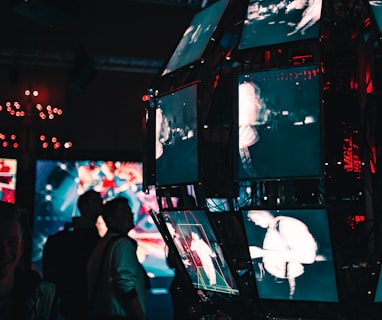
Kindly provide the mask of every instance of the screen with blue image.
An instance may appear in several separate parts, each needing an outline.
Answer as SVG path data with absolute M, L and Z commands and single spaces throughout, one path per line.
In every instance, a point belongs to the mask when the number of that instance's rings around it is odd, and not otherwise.
M 255 0 L 250 0 L 248 6 L 246 16 L 244 20 L 241 37 L 238 49 L 246 49 L 298 41 L 309 39 L 318 39 L 322 7 L 322 0 L 311 0 L 307 1 L 295 0 L 291 1 Z
M 42 271 L 42 254 L 44 245 L 48 236 L 64 228 L 64 225 L 75 217 L 79 216 L 77 202 L 79 195 L 88 190 L 93 189 L 100 192 L 105 202 L 119 195 L 128 198 L 134 214 L 135 227 L 129 235 L 138 242 L 137 254 L 139 259 L 142 263 L 150 277 L 173 277 L 173 270 L 167 266 L 165 254 L 165 243 L 150 215 L 149 210 L 159 210 L 156 197 L 155 189 L 151 189 L 147 192 L 142 190 L 142 163 L 138 161 L 126 161 L 62 160 L 50 160 L 38 159 L 36 163 L 33 233 L 32 264 L 33 268 L 40 272 Z M 96 223 L 101 236 L 108 230 L 100 217 Z
M 331 235 L 327 209 L 319 208 L 273 209 L 256 207 L 248 207 L 241 210 L 248 245 L 248 249 L 252 263 L 254 276 L 259 298 L 266 299 L 323 302 L 339 302 L 337 287 L 336 265 L 332 248 Z
M 165 210 L 160 212 L 169 234 L 169 238 L 176 250 L 192 283 L 195 288 L 223 294 L 234 295 L 239 295 L 239 290 L 227 259 L 219 242 L 209 219 L 207 215 L 207 211 L 202 209 L 182 210 L 171 209 L 173 210 Z

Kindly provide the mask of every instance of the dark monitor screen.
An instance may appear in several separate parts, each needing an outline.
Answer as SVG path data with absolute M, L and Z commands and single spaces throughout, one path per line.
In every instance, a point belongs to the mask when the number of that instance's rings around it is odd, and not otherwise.
M 302 65 L 293 67 L 274 69 L 238 74 L 236 79 L 237 89 L 237 147 L 235 171 L 237 180 L 296 178 L 316 178 L 322 175 L 321 120 L 321 103 L 320 80 L 321 68 L 317 65 Z
M 256 208 L 247 208 L 241 210 L 259 298 L 266 299 L 325 302 L 338 302 L 338 296 L 334 261 L 327 209 L 287 209 L 271 210 Z
M 185 31 L 175 50 L 162 73 L 162 76 L 181 68 L 200 59 L 202 56 L 213 34 L 216 29 L 221 18 L 230 0 L 219 0 L 196 13 L 189 26 Z
M 0 201 L 11 203 L 15 203 L 16 197 L 16 193 L 17 171 L 17 159 L 11 158 L 0 158 Z
M 190 210 L 168 210 L 161 212 L 162 216 L 171 239 L 193 284 L 196 289 L 207 290 L 213 292 L 234 295 L 239 295 L 239 291 L 237 285 L 215 233 L 205 210 L 196 209 Z
M 309 39 L 318 39 L 319 35 L 319 23 L 321 18 L 322 0 L 310 0 L 306 1 L 296 0 L 291 1 L 255 0 L 250 0 L 243 26 L 238 49 L 244 49 L 285 43 Z
M 155 189 L 148 192 L 142 190 L 142 163 L 138 161 L 129 161 L 59 160 L 49 160 L 37 159 L 36 164 L 34 207 L 34 223 L 32 265 L 35 270 L 42 272 L 42 254 L 44 245 L 48 236 L 62 229 L 66 223 L 71 221 L 73 217 L 79 216 L 77 202 L 79 195 L 88 190 L 93 189 L 100 192 L 104 200 L 109 200 L 117 196 L 123 196 L 128 198 L 134 214 L 135 227 L 129 235 L 136 240 L 138 245 L 137 254 L 150 277 L 173 277 L 173 271 L 167 266 L 165 254 L 165 243 L 150 215 L 149 210 L 159 210 L 156 195 Z M 103 221 L 99 218 L 97 226 L 102 237 L 107 230 Z
M 198 137 L 197 122 L 197 83 L 192 84 L 159 97 L 156 112 L 156 132 L 155 147 L 156 169 L 156 184 L 159 186 L 164 186 L 184 184 L 191 184 L 198 181 L 198 154 L 197 141 Z

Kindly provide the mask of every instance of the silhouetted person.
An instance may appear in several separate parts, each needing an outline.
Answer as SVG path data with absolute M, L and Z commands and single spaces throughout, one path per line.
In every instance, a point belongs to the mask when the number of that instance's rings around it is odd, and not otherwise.
M 87 308 L 86 299 L 86 268 L 88 259 L 91 253 L 100 239 L 96 225 L 96 221 L 102 210 L 102 199 L 99 193 L 93 190 L 89 190 L 79 197 L 77 205 L 81 216 L 72 218 L 72 222 L 66 224 L 64 229 L 53 235 L 48 237 L 43 253 L 43 274 L 46 279 L 57 285 L 57 293 L 59 301 L 59 310 L 66 319 L 86 319 Z
M 137 242 L 128 236 L 128 232 L 134 228 L 134 217 L 128 199 L 124 197 L 117 197 L 105 203 L 102 215 L 108 229 L 104 237 L 100 240 L 88 261 L 87 275 L 88 283 L 88 302 L 90 319 L 124 319 L 145 320 L 146 281 L 146 274 L 144 269 L 138 260 L 136 252 L 137 248 Z
M 53 308 L 55 300 L 55 285 L 42 280 L 41 276 L 36 271 L 26 268 L 22 268 L 20 261 L 23 255 L 24 243 L 24 236 L 26 225 L 25 221 L 22 221 L 20 210 L 16 205 L 4 202 L 0 202 L 0 319 L 4 320 L 55 319 L 55 309 Z

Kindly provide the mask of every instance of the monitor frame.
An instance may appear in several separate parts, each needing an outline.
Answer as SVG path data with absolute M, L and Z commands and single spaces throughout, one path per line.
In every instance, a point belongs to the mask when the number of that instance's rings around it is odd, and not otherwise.
M 180 185 L 191 185 L 197 183 L 201 180 L 200 139 L 199 102 L 198 94 L 200 89 L 198 80 L 162 94 L 158 96 L 156 108 L 155 139 L 155 180 L 156 186 L 161 187 Z M 180 105 L 176 99 L 183 95 L 184 99 Z M 192 111 L 186 109 L 191 103 Z M 172 105 L 174 102 L 179 104 L 175 107 Z M 164 108 L 162 105 L 163 99 L 168 100 L 164 102 Z M 165 103 L 169 103 L 170 107 L 166 107 Z M 187 154 L 183 153 L 187 150 Z M 180 164 L 175 166 L 174 164 Z
M 323 10 L 324 0 L 318 0 L 322 2 L 312 1 L 311 7 L 305 3 L 304 7 L 298 8 L 298 1 L 292 2 L 287 5 L 280 6 L 271 4 L 267 7 L 261 7 L 260 0 L 249 0 L 243 23 L 238 47 L 238 51 L 242 52 L 258 48 L 265 48 L 279 45 L 294 44 L 306 41 L 318 41 L 321 35 L 322 24 L 321 21 Z M 282 19 L 279 21 L 269 21 L 268 18 L 273 15 L 274 16 L 280 15 L 280 18 L 286 18 L 293 15 L 293 20 L 288 22 Z M 283 29 L 287 32 L 283 38 L 277 36 L 282 33 Z M 320 11 L 320 16 L 317 21 L 316 8 Z M 256 34 L 258 28 L 265 28 L 258 34 Z M 269 41 L 270 35 L 277 38 Z M 264 40 L 256 42 L 259 37 Z M 250 21 L 259 21 L 254 23 Z M 256 40 L 251 42 L 250 39 Z M 261 37 L 262 33 L 265 36 Z
M 184 32 L 175 49 L 167 60 L 161 72 L 161 77 L 173 74 L 178 71 L 195 65 L 202 59 L 203 55 L 211 43 L 213 43 L 212 39 L 227 8 L 229 6 L 230 0 L 218 0 L 197 12 L 192 19 L 189 25 Z M 211 23 L 210 19 L 214 19 L 212 22 L 213 28 L 207 23 Z M 196 52 L 195 47 L 198 43 L 200 44 Z M 194 32 L 195 26 L 198 26 L 195 31 Z M 187 57 L 185 58 L 179 58 L 180 57 Z M 201 34 L 203 36 L 199 38 Z
M 242 181 L 308 179 L 322 178 L 324 167 L 324 150 L 322 92 L 322 78 L 323 68 L 319 63 L 265 69 L 236 73 L 235 78 L 236 97 L 235 104 L 235 124 L 234 181 Z M 256 92 L 260 92 L 262 96 L 259 100 L 264 107 L 254 108 L 255 104 L 251 104 L 241 102 L 239 91 L 240 82 L 255 83 Z M 296 77 L 304 79 L 305 75 L 315 79 L 310 85 L 310 80 L 298 81 Z M 299 107 L 297 103 L 303 98 L 307 101 L 305 108 Z M 301 166 L 307 159 L 314 159 L 305 168 Z M 288 156 L 289 162 L 281 156 L 283 151 Z M 253 89 L 248 87 L 243 89 L 245 94 Z M 301 137 L 308 137 L 307 133 L 311 134 L 309 139 L 301 141 Z M 243 111 L 245 107 L 252 113 L 247 114 Z M 261 161 L 256 163 L 252 153 Z M 286 132 L 294 140 L 286 139 Z M 284 86 L 280 88 L 280 81 L 285 82 Z M 304 87 L 309 92 L 304 95 Z M 285 93 L 280 93 L 283 88 Z M 279 88 L 275 92 L 274 88 Z
M 207 210 L 198 208 L 186 209 L 170 209 L 160 210 L 159 215 L 165 230 L 164 238 L 170 247 L 176 251 L 176 255 L 195 290 L 200 290 L 212 293 L 226 295 L 232 297 L 240 296 L 239 282 L 237 278 L 223 246 L 221 246 L 216 232 Z M 213 263 L 213 259 L 222 261 L 218 266 L 214 263 L 215 280 L 216 284 L 208 283 L 208 280 L 214 282 L 214 276 L 207 276 L 204 268 L 200 265 L 203 258 L 199 261 L 196 254 L 191 253 L 197 248 L 193 248 L 190 241 L 192 232 L 199 233 L 199 239 L 202 239 L 215 254 L 215 257 L 206 259 Z M 175 242 L 173 235 L 177 230 L 180 237 Z
M 276 239 L 269 234 L 267 236 L 267 228 L 259 226 L 263 223 L 258 219 L 258 225 L 248 219 L 248 211 L 269 211 L 275 217 L 285 215 L 289 217 L 296 218 L 304 223 L 318 244 L 318 252 L 315 262 L 307 264 L 303 264 L 302 274 L 295 279 L 300 280 L 296 284 L 296 290 L 294 296 L 289 297 L 290 284 L 283 279 L 279 283 L 274 281 L 277 277 L 267 275 L 266 266 L 263 271 L 258 263 L 261 262 L 262 258 L 251 258 L 253 271 L 253 279 L 257 291 L 255 297 L 265 302 L 282 301 L 296 303 L 337 303 L 341 302 L 340 284 L 338 272 L 336 254 L 334 250 L 332 229 L 330 216 L 331 208 L 323 206 L 312 206 L 308 207 L 304 206 L 285 207 L 265 206 L 251 206 L 238 209 L 241 215 L 248 247 L 248 253 L 250 258 L 251 254 L 250 246 L 272 246 L 277 244 Z M 326 276 L 327 280 L 327 285 L 325 289 L 325 297 L 319 297 L 313 291 L 323 292 L 321 285 Z M 303 291 L 298 292 L 298 286 L 303 287 Z M 276 228 L 270 232 L 282 232 Z M 322 273 L 323 268 L 327 271 L 326 275 Z M 272 264 L 268 267 L 271 271 Z M 321 274 L 321 277 L 317 277 L 317 274 Z M 276 266 L 275 272 L 279 271 Z M 326 231 L 322 232 L 323 227 Z M 320 267 L 316 264 L 320 263 Z

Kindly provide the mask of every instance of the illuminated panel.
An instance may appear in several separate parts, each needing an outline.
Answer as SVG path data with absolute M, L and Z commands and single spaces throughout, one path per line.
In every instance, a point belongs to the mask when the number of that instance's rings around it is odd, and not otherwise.
M 135 227 L 130 234 L 138 243 L 137 253 L 150 277 L 164 277 L 173 276 L 173 271 L 167 266 L 165 254 L 165 243 L 150 215 L 149 210 L 159 210 L 154 189 L 147 193 L 142 190 L 142 163 L 131 161 L 95 161 L 91 160 L 71 161 L 47 160 L 37 160 L 36 167 L 34 206 L 34 230 L 32 263 L 34 268 L 41 272 L 42 249 L 48 236 L 62 229 L 66 223 L 71 221 L 73 217 L 79 216 L 77 202 L 79 195 L 88 190 L 93 189 L 100 192 L 104 200 L 109 200 L 117 196 L 123 196 L 128 198 L 134 214 Z M 100 218 L 97 225 L 101 236 L 108 230 Z
M 320 80 L 321 68 L 317 65 L 302 65 L 287 68 L 271 69 L 253 72 L 238 74 L 236 79 L 237 99 L 237 129 L 236 133 L 237 151 L 235 164 L 237 180 L 296 178 L 320 177 L 322 173 L 321 106 L 321 91 Z
M 190 278 L 192 283 L 195 288 L 220 293 L 232 295 L 238 295 L 239 291 L 235 280 L 211 225 L 205 210 L 166 210 L 161 213 L 172 242 L 177 251 L 186 271 Z
M 179 43 L 171 57 L 166 67 L 162 73 L 162 76 L 185 66 L 200 59 L 208 44 L 228 4 L 229 0 L 219 0 L 195 14 L 189 26 L 185 31 Z
M 277 3 L 274 1 L 250 0 L 249 3 L 238 49 L 244 49 L 272 45 L 309 39 L 318 39 L 319 35 L 319 23 L 321 18 L 322 0 L 315 0 L 303 1 L 299 0 L 289 1 L 280 1 Z
M 159 186 L 166 186 L 195 183 L 199 180 L 198 147 L 197 141 L 198 137 L 197 108 L 197 84 L 195 83 L 166 94 L 158 98 L 158 107 L 156 110 L 156 130 L 155 147 L 156 169 L 156 184 Z
M 259 298 L 264 299 L 331 302 L 338 302 L 338 295 L 336 281 L 335 266 L 327 213 L 327 209 L 288 209 L 272 210 L 256 208 L 246 208 L 241 210 L 251 259 Z

